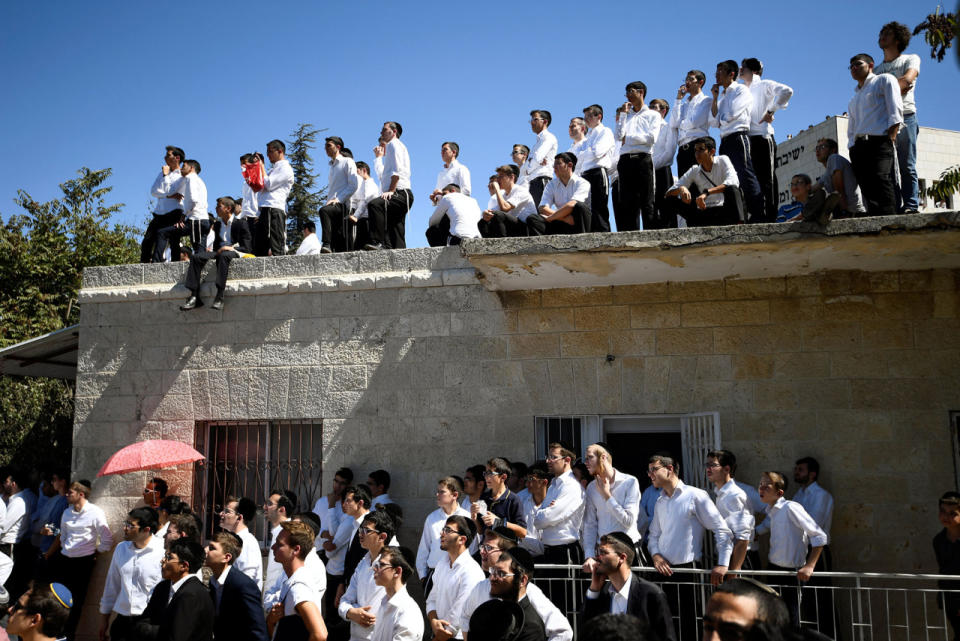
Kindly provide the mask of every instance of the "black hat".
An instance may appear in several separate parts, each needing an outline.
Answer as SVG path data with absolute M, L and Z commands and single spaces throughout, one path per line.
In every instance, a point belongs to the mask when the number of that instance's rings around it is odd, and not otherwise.
M 534 558 L 525 548 L 517 547 L 503 552 L 504 555 L 507 555 L 511 558 L 521 567 L 522 567 L 528 576 L 532 576 L 535 569 Z
M 523 611 L 519 604 L 498 599 L 492 599 L 479 605 L 470 618 L 469 635 L 473 638 L 484 641 L 512 641 L 517 638 L 523 629 L 524 621 Z
M 498 526 L 491 529 L 499 538 L 504 539 L 511 542 L 516 545 L 519 542 L 517 536 L 513 531 L 508 528 L 504 526 Z
M 610 532 L 602 536 L 609 537 L 615 539 L 628 547 L 632 549 L 635 547 L 635 542 L 625 533 L 621 531 L 613 531 L 615 532 Z

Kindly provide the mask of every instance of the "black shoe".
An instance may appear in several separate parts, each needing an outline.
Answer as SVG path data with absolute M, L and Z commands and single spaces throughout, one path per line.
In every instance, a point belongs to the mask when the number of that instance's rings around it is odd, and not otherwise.
M 383 245 L 380 243 L 368 243 L 364 245 L 363 249 L 367 251 L 381 250 L 384 249 Z
M 332 253 L 332 250 L 329 244 L 324 244 L 321 246 L 320 253 L 323 254 L 328 254 Z
M 915 214 L 919 213 L 918 209 L 911 208 L 909 209 L 904 209 L 902 213 L 905 214 Z
M 212 305 L 211 304 L 211 309 L 219 311 L 223 309 L 223 302 L 222 297 L 218 296 L 215 299 Z
M 187 300 L 184 305 L 180 305 L 180 310 L 184 311 L 188 311 L 198 307 L 203 307 L 203 302 L 199 297 L 191 295 Z

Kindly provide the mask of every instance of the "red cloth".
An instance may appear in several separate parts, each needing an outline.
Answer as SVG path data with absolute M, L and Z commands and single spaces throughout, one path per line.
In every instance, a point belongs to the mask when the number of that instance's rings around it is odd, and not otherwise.
M 245 180 L 250 186 L 254 192 L 258 192 L 262 190 L 264 186 L 263 174 L 259 163 L 252 163 L 243 165 L 242 174 Z

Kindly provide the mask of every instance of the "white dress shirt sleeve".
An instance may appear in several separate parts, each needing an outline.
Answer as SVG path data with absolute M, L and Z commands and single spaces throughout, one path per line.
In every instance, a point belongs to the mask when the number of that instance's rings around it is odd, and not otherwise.
M 705 494 L 702 498 L 695 499 L 694 503 L 697 519 L 704 528 L 712 531 L 715 539 L 717 554 L 717 564 L 723 566 L 729 565 L 733 547 L 731 531 L 714 504 Z
M 422 534 L 418 548 L 416 559 L 416 569 L 420 578 L 424 578 L 429 570 L 428 560 L 431 552 L 431 541 L 432 535 L 430 525 L 431 517 L 429 514 L 424 523 Z
M 97 551 L 103 553 L 109 552 L 113 544 L 113 537 L 104 513 L 100 510 L 94 524 L 96 530 L 99 536 L 100 542 L 97 547 Z
M 294 174 L 291 165 L 287 162 L 278 162 L 266 175 L 264 181 L 264 190 L 269 191 L 274 191 L 281 188 L 291 188 L 294 182 Z
M 433 226 L 439 223 L 444 215 L 448 212 L 450 205 L 450 199 L 445 195 L 438 203 L 428 222 L 428 226 Z
M 120 566 L 119 564 L 123 555 L 119 545 L 111 560 L 100 603 L 100 614 L 110 614 L 113 610 L 115 604 L 121 587 Z
M 544 506 L 537 510 L 534 519 L 535 526 L 539 529 L 559 525 L 576 513 L 583 503 L 583 491 L 579 483 L 566 482 L 562 484 L 559 494 L 553 499 L 548 495 L 544 500 Z
M 800 504 L 789 500 L 786 504 L 787 513 L 792 524 L 806 534 L 809 539 L 811 547 L 821 547 L 827 545 L 828 539 L 826 534 Z
M 661 553 L 659 545 L 659 541 L 662 531 L 657 512 L 657 508 L 655 506 L 653 516 L 651 517 L 646 540 L 648 551 L 651 557 Z
M 568 619 L 544 594 L 540 588 L 533 583 L 529 583 L 526 590 L 526 594 L 535 611 L 539 614 L 544 624 L 547 641 L 573 641 L 573 631 Z
M 787 85 L 771 80 L 764 79 L 764 83 L 768 99 L 767 111 L 774 112 L 778 110 L 787 108 L 789 102 L 793 95 L 793 89 Z
M 590 196 L 590 183 L 587 181 L 578 177 L 577 185 L 572 197 L 570 200 L 582 203 L 586 203 Z M 575 179 L 572 175 L 571 180 Z M 562 205 L 567 203 L 561 203 Z

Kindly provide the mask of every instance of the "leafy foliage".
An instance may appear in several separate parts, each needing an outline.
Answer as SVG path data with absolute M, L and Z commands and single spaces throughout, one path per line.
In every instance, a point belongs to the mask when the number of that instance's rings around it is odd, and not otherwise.
M 913 30 L 913 36 L 924 32 L 925 41 L 931 48 L 931 58 L 936 58 L 938 62 L 942 62 L 948 49 L 952 46 L 952 41 L 957 34 L 960 27 L 960 21 L 956 13 L 941 13 L 941 6 L 938 5 L 936 12 L 927 16 L 927 19 Z
M 942 171 L 940 177 L 927 190 L 927 195 L 936 201 L 945 203 L 952 194 L 960 189 L 960 165 L 955 165 Z
M 60 184 L 62 197 L 41 204 L 24 191 L 19 191 L 15 202 L 25 213 L 13 215 L 0 229 L 0 282 L 4 283 L 0 296 L 0 346 L 6 346 L 77 323 L 79 319 L 77 301 L 83 267 L 138 262 L 138 232 L 130 227 L 110 224 L 110 217 L 122 208 L 122 204 L 109 205 L 104 201 L 112 188 L 105 184 L 112 172 L 109 168 L 96 171 L 83 167 L 76 178 Z M 0 383 L 0 464 L 14 460 L 23 465 L 68 465 L 72 439 L 72 385 L 60 380 L 3 377 Z
M 300 243 L 302 226 L 317 212 L 326 192 L 326 188 L 314 191 L 318 175 L 313 171 L 313 159 L 309 151 L 316 146 L 317 135 L 326 129 L 318 130 L 308 123 L 300 123 L 291 135 L 292 139 L 286 142 L 286 158 L 290 163 L 294 173 L 294 183 L 287 200 L 287 242 L 294 246 Z

